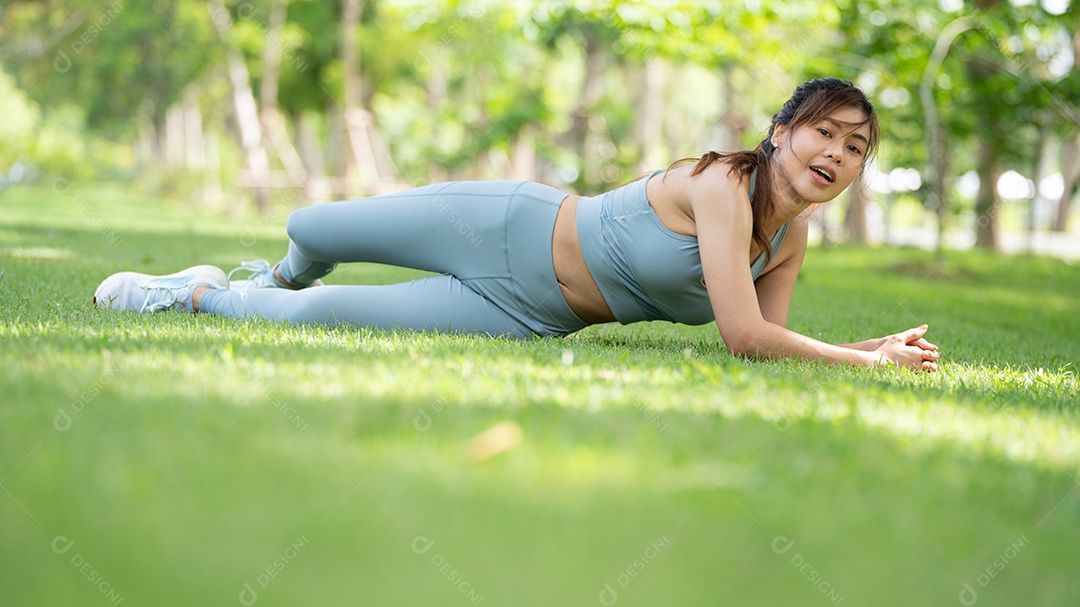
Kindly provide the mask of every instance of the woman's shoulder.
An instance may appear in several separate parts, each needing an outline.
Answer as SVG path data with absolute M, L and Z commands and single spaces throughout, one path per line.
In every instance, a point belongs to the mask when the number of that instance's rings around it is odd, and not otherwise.
M 687 164 L 670 169 L 663 174 L 665 182 L 670 183 L 691 202 L 695 199 L 706 200 L 749 200 L 750 186 L 750 177 L 727 162 L 716 160 L 694 175 L 695 164 Z
M 698 173 L 694 174 L 695 163 L 689 163 L 673 167 L 661 174 L 654 175 L 647 185 L 647 197 L 664 224 L 676 232 L 691 235 L 698 235 L 697 223 L 707 217 L 724 224 L 733 226 L 752 221 L 752 212 L 749 202 L 749 178 L 731 167 L 728 162 L 713 162 Z
M 722 207 L 736 213 L 750 212 L 751 176 L 744 173 L 728 162 L 721 160 L 711 163 L 694 175 L 694 165 L 688 165 L 676 168 L 676 180 L 689 210 L 695 214 L 703 207 Z

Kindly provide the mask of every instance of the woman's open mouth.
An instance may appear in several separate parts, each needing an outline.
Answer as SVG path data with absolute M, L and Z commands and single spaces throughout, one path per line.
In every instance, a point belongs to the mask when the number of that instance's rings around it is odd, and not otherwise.
M 827 170 L 819 167 L 811 166 L 810 169 L 815 176 L 816 180 L 824 185 L 828 185 L 835 182 L 835 176 Z

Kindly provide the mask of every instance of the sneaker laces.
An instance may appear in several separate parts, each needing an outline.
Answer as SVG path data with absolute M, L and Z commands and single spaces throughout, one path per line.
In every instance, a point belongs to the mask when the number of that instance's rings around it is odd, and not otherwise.
M 253 261 L 242 261 L 240 266 L 230 271 L 227 278 L 231 281 L 234 273 L 242 271 L 248 271 L 250 273 L 246 280 L 262 279 L 267 274 L 274 269 L 269 262 L 265 260 L 255 260 Z
M 143 303 L 139 311 L 143 313 L 160 311 L 172 307 L 179 300 L 190 296 L 190 290 L 185 286 L 176 287 L 162 286 L 145 286 L 147 292 Z

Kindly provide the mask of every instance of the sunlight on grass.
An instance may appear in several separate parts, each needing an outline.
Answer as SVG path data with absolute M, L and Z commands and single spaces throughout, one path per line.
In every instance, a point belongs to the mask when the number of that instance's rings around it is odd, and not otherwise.
M 75 253 L 69 250 L 46 247 L 32 247 L 30 248 L 16 248 L 0 249 L 0 257 L 6 257 L 15 259 L 36 260 L 45 260 L 56 261 L 77 259 Z
M 1017 462 L 1032 463 L 1051 469 L 1080 470 L 1080 433 L 1077 429 L 1075 413 L 1064 414 L 1008 407 L 998 411 L 977 411 L 969 407 L 939 401 L 899 407 L 894 401 L 887 404 L 864 402 L 859 405 L 857 416 L 862 424 L 905 439 L 911 444 L 937 445 L 946 444 L 952 448 L 967 450 L 973 454 L 1000 456 Z
M 58 384 L 73 398 L 92 379 L 108 372 L 116 389 L 131 397 L 150 400 L 164 392 L 196 401 L 210 398 L 243 406 L 272 406 L 275 397 L 303 412 L 344 398 L 366 406 L 393 403 L 434 414 L 477 407 L 509 413 L 540 404 L 585 411 L 637 410 L 643 418 L 660 420 L 669 413 L 719 415 L 733 419 L 755 416 L 784 430 L 803 419 L 828 424 L 852 423 L 897 438 L 914 448 L 943 447 L 1056 469 L 1080 470 L 1080 428 L 1075 410 L 1061 407 L 1080 398 L 1077 378 L 1070 369 L 1048 370 L 949 365 L 935 377 L 902 371 L 858 370 L 840 384 L 800 386 L 771 380 L 744 367 L 739 360 L 720 366 L 683 353 L 681 362 L 658 366 L 590 360 L 587 348 L 568 366 L 563 352 L 574 351 L 573 341 L 523 358 L 510 342 L 479 356 L 469 351 L 478 338 L 287 327 L 249 333 L 240 339 L 215 323 L 196 323 L 192 328 L 163 324 L 76 329 L 75 334 L 110 343 L 115 347 L 87 357 L 45 347 L 9 365 L 8 372 L 21 377 L 40 376 L 41 370 L 61 365 L 69 379 Z M 198 353 L 157 348 L 124 351 L 128 345 L 165 341 L 208 345 Z M 11 325 L 0 329 L 0 336 L 44 337 L 56 331 L 56 327 Z M 973 405 L 970 395 L 1023 394 L 1028 399 Z M 432 358 L 429 350 L 457 343 L 463 351 Z M 882 383 L 877 388 L 857 387 L 851 380 L 861 377 Z M 1049 408 L 1030 405 L 1036 401 L 1060 404 Z M 347 360 L 333 360 L 335 350 Z M 253 352 L 254 346 L 273 348 Z

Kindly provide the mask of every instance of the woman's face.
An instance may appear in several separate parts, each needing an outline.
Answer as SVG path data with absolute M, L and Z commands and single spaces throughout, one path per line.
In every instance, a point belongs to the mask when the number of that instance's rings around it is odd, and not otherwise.
M 835 198 L 852 183 L 861 170 L 867 149 L 870 132 L 866 115 L 860 108 L 846 107 L 836 110 L 818 122 L 805 124 L 790 130 L 782 125 L 777 125 L 772 138 L 778 148 L 772 156 L 781 176 L 780 185 L 788 184 L 795 195 L 810 203 L 826 202 Z

